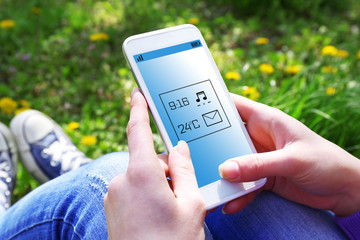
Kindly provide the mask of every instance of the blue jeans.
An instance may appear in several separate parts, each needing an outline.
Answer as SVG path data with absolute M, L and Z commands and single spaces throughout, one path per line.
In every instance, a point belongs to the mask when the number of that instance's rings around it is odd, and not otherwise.
M 0 214 L 0 239 L 107 239 L 107 231 L 106 220 L 103 205 L 103 198 L 107 191 L 108 184 L 115 175 L 125 172 L 128 162 L 128 153 L 113 153 L 104 156 L 87 165 L 59 177 L 40 186 L 15 204 L 7 211 Z M 307 207 L 290 202 L 270 192 L 263 192 L 245 210 L 233 215 L 223 215 L 220 208 L 206 217 L 206 238 L 211 240 L 211 233 L 214 239 L 342 239 L 347 239 L 336 225 L 330 212 L 311 209 Z

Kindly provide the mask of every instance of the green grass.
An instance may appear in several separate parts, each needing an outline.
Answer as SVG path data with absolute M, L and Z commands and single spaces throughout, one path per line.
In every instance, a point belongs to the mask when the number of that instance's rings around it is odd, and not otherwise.
M 360 8 L 358 1 L 346 1 L 340 13 L 331 4 L 327 6 L 325 1 L 318 1 L 316 7 L 298 5 L 282 7 L 282 1 L 275 1 L 271 7 L 259 4 L 258 11 L 251 5 L 236 6 L 236 1 L 229 1 L 225 4 L 219 4 L 212 1 L 178 1 L 162 0 L 154 2 L 148 0 L 100 1 L 91 0 L 75 1 L 40 1 L 0 0 L 0 20 L 13 19 L 16 25 L 9 29 L 0 28 L 0 99 L 7 96 L 20 104 L 20 100 L 27 100 L 31 108 L 44 112 L 61 125 L 77 146 L 92 159 L 112 151 L 127 151 L 126 126 L 128 121 L 130 92 L 136 86 L 122 53 L 121 46 L 125 38 L 134 34 L 189 22 L 192 17 L 198 19 L 197 27 L 201 30 L 230 91 L 244 96 L 244 86 L 254 87 L 260 95 L 256 100 L 278 108 L 298 119 L 321 135 L 344 148 L 360 158 L 360 123 L 358 119 L 360 111 L 360 60 L 356 55 L 360 48 L 359 26 L 360 18 L 357 14 Z M 15 201 L 38 185 L 19 164 L 17 187 L 14 192 Z M 349 52 L 349 57 L 343 58 L 321 55 L 321 49 L 328 44 Z M 93 42 L 89 39 L 91 34 L 101 32 L 108 34 L 108 40 Z M 263 63 L 271 64 L 276 70 L 270 75 L 259 72 L 259 66 Z M 98 142 L 90 147 L 81 143 L 82 136 L 95 136 Z M 0 121 L 8 124 L 15 113 L 0 112 Z M 301 65 L 301 71 L 292 75 L 285 72 L 286 66 Z M 157 151 L 165 150 L 152 123 Z M 227 79 L 225 74 L 232 71 L 241 74 L 241 80 Z M 265 45 L 255 45 L 257 37 L 267 37 L 270 41 Z M 80 123 L 79 129 L 69 131 L 66 126 L 72 121 Z M 332 66 L 338 70 L 333 73 L 325 73 L 321 70 L 325 66 Z M 329 95 L 325 92 L 330 87 L 335 89 L 335 95 Z M 40 8 L 40 13 L 34 13 L 34 7 Z M 253 10 L 244 14 L 248 8 Z M 251 98 L 256 96 L 246 95 Z

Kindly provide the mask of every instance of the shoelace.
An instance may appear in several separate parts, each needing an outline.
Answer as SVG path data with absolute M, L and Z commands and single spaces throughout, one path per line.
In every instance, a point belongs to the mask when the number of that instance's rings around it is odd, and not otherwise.
M 90 162 L 91 160 L 89 159 L 73 145 L 68 142 L 65 138 L 61 137 L 60 137 L 58 141 L 54 141 L 49 147 L 44 149 L 43 152 L 45 155 L 49 155 L 52 156 L 51 162 L 50 163 L 53 167 L 57 166 L 61 163 L 61 173 L 65 173 L 74 169 L 78 168 L 83 164 Z
M 10 197 L 10 191 L 8 183 L 9 184 L 10 184 L 12 180 L 11 174 L 10 167 L 8 164 L 11 160 L 7 152 L 3 151 L 4 152 L 0 152 L 1 155 L 0 158 L 4 160 L 0 163 L 0 209 L 2 208 L 6 209 L 10 206 L 8 200 L 9 195 Z

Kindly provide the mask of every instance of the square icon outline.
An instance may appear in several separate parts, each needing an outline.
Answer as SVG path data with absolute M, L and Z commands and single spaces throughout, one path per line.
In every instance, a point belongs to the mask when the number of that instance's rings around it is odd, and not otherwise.
M 215 95 L 222 110 L 224 114 L 228 124 L 228 126 L 221 128 L 217 130 L 201 136 L 188 140 L 184 140 L 188 143 L 207 136 L 223 130 L 231 127 L 232 126 L 225 112 L 221 102 L 216 92 L 210 79 L 207 79 L 202 81 L 185 86 L 168 91 L 161 93 L 158 95 L 164 108 L 170 122 L 171 126 L 172 126 L 178 141 L 182 140 L 180 139 L 172 120 L 168 112 L 164 102 L 161 95 L 165 95 L 165 94 L 169 93 L 182 89 L 196 85 L 208 82 L 213 90 Z

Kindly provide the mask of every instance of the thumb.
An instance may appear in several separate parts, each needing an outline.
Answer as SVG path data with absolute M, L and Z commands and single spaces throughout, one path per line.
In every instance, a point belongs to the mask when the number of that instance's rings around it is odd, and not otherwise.
M 190 152 L 187 143 L 183 141 L 179 141 L 178 145 L 171 150 L 169 154 L 169 172 L 172 182 L 174 193 L 177 198 L 182 198 L 195 193 L 199 191 L 196 179 L 193 165 L 191 161 Z
M 270 152 L 246 155 L 228 160 L 219 166 L 219 172 L 221 177 L 231 182 L 243 182 L 254 181 L 262 178 L 274 176 L 286 176 L 291 175 L 290 171 L 292 171 L 291 161 L 287 158 L 285 153 L 283 149 Z

